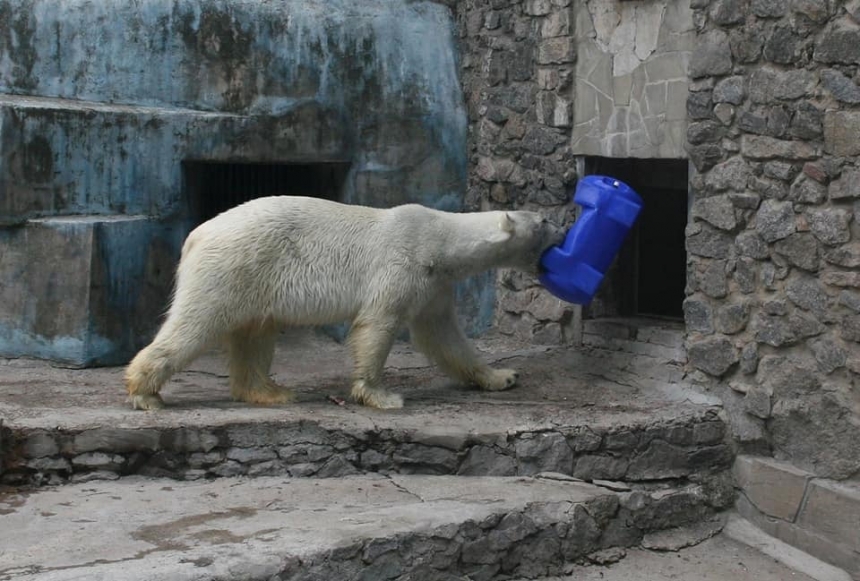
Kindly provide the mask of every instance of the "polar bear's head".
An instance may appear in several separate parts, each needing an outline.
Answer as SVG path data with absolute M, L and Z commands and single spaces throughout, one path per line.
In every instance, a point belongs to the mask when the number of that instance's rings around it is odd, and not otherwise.
M 540 256 L 550 247 L 562 243 L 566 234 L 566 230 L 554 224 L 538 213 L 527 211 L 511 211 L 509 212 L 498 212 L 499 243 L 504 245 L 508 266 L 536 274 L 539 270 Z

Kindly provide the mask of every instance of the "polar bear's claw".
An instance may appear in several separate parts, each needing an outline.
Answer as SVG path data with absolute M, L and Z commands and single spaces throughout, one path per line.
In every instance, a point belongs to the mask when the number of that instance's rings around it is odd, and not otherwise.
M 251 392 L 245 395 L 238 400 L 247 403 L 261 405 L 278 405 L 291 403 L 295 401 L 295 395 L 286 388 L 278 392 Z
M 277 384 L 271 380 L 267 380 L 263 385 L 248 389 L 242 389 L 234 391 L 233 396 L 234 400 L 252 404 L 265 405 L 278 405 L 291 403 L 295 401 L 295 396 L 292 391 Z
M 480 387 L 487 391 L 503 391 L 511 388 L 515 386 L 519 377 L 518 372 L 512 369 L 496 369 L 490 371 L 484 379 L 479 382 Z
M 364 381 L 358 381 L 353 386 L 351 394 L 353 398 L 357 403 L 370 407 L 381 409 L 398 409 L 402 408 L 404 403 L 401 395 L 380 389 L 374 389 L 367 387 Z
M 366 405 L 380 409 L 399 409 L 403 408 L 404 403 L 402 395 L 386 392 L 379 392 L 374 394 L 366 401 Z
M 158 410 L 164 408 L 165 406 L 163 399 L 157 394 L 150 394 L 146 395 L 133 395 L 129 396 L 128 401 L 132 404 L 132 409 L 139 410 Z

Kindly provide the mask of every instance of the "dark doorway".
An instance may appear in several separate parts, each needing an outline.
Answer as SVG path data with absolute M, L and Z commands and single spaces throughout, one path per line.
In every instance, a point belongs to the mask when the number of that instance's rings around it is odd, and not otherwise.
M 619 159 L 602 158 L 586 158 L 585 174 L 608 175 L 624 181 L 642 197 L 644 206 L 638 221 L 619 254 L 617 263 L 607 276 L 602 294 L 615 304 L 600 307 L 610 316 L 650 316 L 683 319 L 683 301 L 685 297 L 686 269 L 685 230 L 688 212 L 688 165 L 686 160 Z
M 335 200 L 342 200 L 342 191 L 349 168 L 349 163 L 336 162 L 291 164 L 229 163 L 202 161 L 183 161 L 185 193 L 192 225 L 197 225 L 237 205 L 256 198 L 273 195 L 300 195 Z

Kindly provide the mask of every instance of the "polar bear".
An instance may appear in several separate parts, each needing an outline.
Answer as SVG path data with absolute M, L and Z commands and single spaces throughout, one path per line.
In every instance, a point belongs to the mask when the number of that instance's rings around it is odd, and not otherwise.
M 226 341 L 231 396 L 236 400 L 259 404 L 286 403 L 293 394 L 268 378 L 276 339 L 280 326 L 319 325 L 351 321 L 348 343 L 354 362 L 351 395 L 358 403 L 377 408 L 401 408 L 402 397 L 379 387 L 384 365 L 398 331 L 408 325 L 414 345 L 456 380 L 488 390 L 505 390 L 516 384 L 517 372 L 507 369 L 493 369 L 482 362 L 460 329 L 454 309 L 454 283 L 460 279 L 502 266 L 537 272 L 541 253 L 564 238 L 564 231 L 532 211 L 451 213 L 412 204 L 386 209 L 347 205 L 317 198 L 278 196 L 255 199 L 222 213 L 193 230 L 183 245 L 172 302 L 166 319 L 152 343 L 139 352 L 126 369 L 125 379 L 130 401 L 134 409 L 158 409 L 164 405 L 158 391 L 169 378 L 218 341 Z

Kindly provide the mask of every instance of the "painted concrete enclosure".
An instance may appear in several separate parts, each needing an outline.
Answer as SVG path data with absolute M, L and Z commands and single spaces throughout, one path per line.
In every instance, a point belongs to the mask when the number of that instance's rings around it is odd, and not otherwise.
M 466 120 L 459 80 L 451 14 L 446 7 L 429 2 L 346 0 L 265 2 L 235 1 L 194 2 L 46 1 L 2 0 L 1 5 L 0 61 L 0 265 L 0 323 L 0 354 L 46 357 L 78 365 L 123 363 L 150 336 L 166 303 L 179 246 L 195 220 L 184 187 L 183 161 L 303 164 L 338 162 L 349 168 L 342 185 L 322 195 L 352 203 L 387 206 L 413 201 L 448 210 L 461 208 L 466 177 Z M 463 291 L 471 299 L 481 294 L 479 283 Z M 281 193 L 302 194 L 286 183 Z

